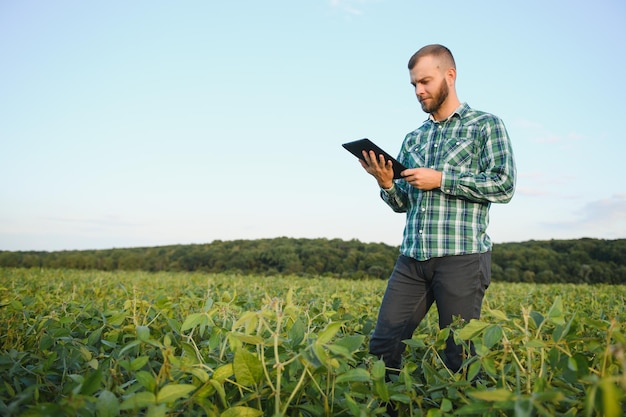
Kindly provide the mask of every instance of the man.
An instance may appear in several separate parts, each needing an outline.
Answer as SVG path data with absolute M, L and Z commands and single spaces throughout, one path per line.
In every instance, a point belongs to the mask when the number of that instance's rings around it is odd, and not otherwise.
M 405 345 L 402 340 L 409 339 L 434 302 L 438 308 L 440 329 L 449 326 L 457 316 L 466 321 L 479 317 L 484 294 L 490 282 L 492 242 L 486 232 L 490 203 L 508 203 L 514 194 L 516 171 L 510 141 L 503 122 L 494 115 L 472 109 L 465 103 L 460 103 L 455 89 L 456 71 L 455 61 L 449 49 L 441 45 L 428 45 L 416 52 L 409 61 L 410 79 L 422 108 L 429 116 L 422 126 L 405 136 L 398 159 L 407 169 L 401 173 L 402 179 L 394 180 L 391 162 L 385 161 L 383 156 L 363 151 L 362 167 L 375 178 L 381 190 L 381 197 L 395 212 L 406 212 L 406 223 L 399 257 L 390 278 L 381 304 L 377 323 L 370 342 L 370 352 L 380 357 L 391 370 L 400 368 Z M 460 369 L 463 361 L 463 349 L 450 337 L 447 341 L 444 358 L 447 366 L 455 373 Z

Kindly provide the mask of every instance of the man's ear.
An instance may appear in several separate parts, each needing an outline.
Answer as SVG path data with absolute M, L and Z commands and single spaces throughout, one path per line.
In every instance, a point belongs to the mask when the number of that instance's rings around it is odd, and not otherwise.
M 454 85 L 456 78 L 456 69 L 451 67 L 446 71 L 445 76 L 448 83 L 448 84 L 453 85 Z

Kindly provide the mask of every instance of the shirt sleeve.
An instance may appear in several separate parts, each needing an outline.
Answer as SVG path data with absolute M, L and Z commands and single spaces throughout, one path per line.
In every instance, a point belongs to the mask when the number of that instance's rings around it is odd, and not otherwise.
M 386 190 L 381 188 L 380 194 L 383 201 L 392 208 L 393 212 L 402 213 L 407 211 L 407 192 L 396 182 L 390 189 Z
M 503 122 L 495 116 L 491 116 L 482 124 L 480 134 L 480 148 L 476 156 L 478 160 L 478 172 L 455 172 L 451 170 L 443 170 L 441 191 L 446 194 L 467 199 L 474 202 L 508 203 L 514 195 L 516 179 L 516 168 L 512 148 L 508 134 Z

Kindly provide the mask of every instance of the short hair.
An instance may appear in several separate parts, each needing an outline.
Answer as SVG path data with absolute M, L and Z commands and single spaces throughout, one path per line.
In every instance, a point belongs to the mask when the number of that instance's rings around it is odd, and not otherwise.
M 418 50 L 410 59 L 408 63 L 408 69 L 411 70 L 414 68 L 420 58 L 427 56 L 433 56 L 440 59 L 443 63 L 447 65 L 445 69 L 452 68 L 456 69 L 456 66 L 454 58 L 450 50 L 446 47 L 442 45 L 438 44 L 430 44 L 432 45 L 427 45 Z

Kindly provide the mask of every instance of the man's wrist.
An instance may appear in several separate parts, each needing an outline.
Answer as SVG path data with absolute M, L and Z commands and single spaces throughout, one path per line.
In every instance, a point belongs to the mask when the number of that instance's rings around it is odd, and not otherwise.
M 392 181 L 391 184 L 379 184 L 380 188 L 385 191 L 387 192 L 392 190 L 394 186 L 394 184 Z

